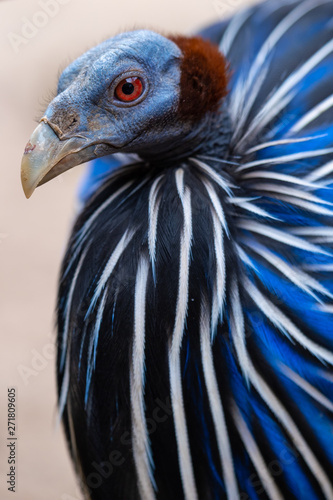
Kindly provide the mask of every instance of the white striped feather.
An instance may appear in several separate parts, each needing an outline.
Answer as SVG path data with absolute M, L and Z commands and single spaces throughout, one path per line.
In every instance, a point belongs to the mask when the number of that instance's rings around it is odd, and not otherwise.
M 96 303 L 102 292 L 114 269 L 123 253 L 135 234 L 135 231 L 132 229 L 127 229 L 116 246 L 103 270 L 102 274 L 100 276 L 93 296 L 87 312 L 87 317 L 94 308 Z
M 237 125 L 237 117 L 239 117 L 242 112 L 244 104 L 243 100 L 244 94 L 243 90 L 245 85 L 246 79 L 246 74 L 244 70 L 238 75 L 236 82 L 232 84 L 232 91 L 229 96 L 229 109 L 228 109 L 233 130 Z M 266 78 L 266 71 L 260 75 L 260 78 Z M 231 139 L 236 138 L 234 132 Z M 234 145 L 232 141 L 231 141 L 232 148 Z M 248 70 L 248 63 L 246 63 L 247 68 Z
M 261 179 L 259 180 L 265 179 L 269 179 L 274 180 L 285 183 L 293 184 L 309 188 L 314 190 L 322 188 L 322 184 L 315 184 L 304 179 L 287 174 L 271 171 L 263 171 L 259 170 L 257 171 L 247 172 L 241 176 L 241 180 Z
M 250 239 L 245 239 L 244 243 L 273 266 L 291 282 L 314 298 L 316 301 L 321 302 L 321 301 L 314 291 L 318 292 L 328 297 L 333 298 L 333 295 L 319 282 L 305 272 L 283 260 L 263 246 L 254 242 Z
M 160 182 L 163 176 L 158 176 L 155 180 L 152 185 L 149 193 L 148 210 L 149 225 L 148 226 L 148 241 L 149 253 L 151 262 L 154 281 L 155 281 L 155 267 L 156 249 L 157 227 L 158 217 L 160 202 L 159 194 Z
M 233 343 L 236 351 L 239 365 L 248 384 L 249 364 L 249 359 L 246 344 L 245 329 L 243 312 L 239 294 L 239 287 L 236 278 L 234 277 L 230 285 L 231 289 L 230 318 L 230 325 Z
M 224 230 L 229 237 L 229 231 L 226 220 L 224 210 L 221 203 L 219 198 L 214 188 L 210 182 L 206 179 L 202 178 L 202 181 L 208 194 L 213 207 Z
M 216 280 L 213 292 L 212 311 L 211 317 L 212 325 L 211 331 L 213 339 L 216 332 L 216 329 L 219 317 L 222 319 L 226 287 L 226 275 L 224 241 L 223 231 L 225 231 L 227 237 L 230 237 L 223 207 L 212 184 L 206 178 L 201 178 L 210 199 L 212 205 L 211 210 L 211 214 L 213 222 L 214 234 L 214 244 L 216 259 Z
M 290 231 L 294 234 L 310 237 L 323 236 L 332 236 L 333 234 L 333 226 L 326 226 L 320 225 L 322 226 L 310 226 L 298 227 L 290 228 Z
M 291 341 L 295 341 L 314 356 L 323 362 L 333 364 L 333 353 L 325 348 L 316 343 L 306 336 L 282 311 L 260 292 L 248 278 L 244 277 L 243 282 L 244 288 L 254 303 L 274 326 Z
M 320 370 L 319 372 L 318 370 L 318 374 L 324 378 L 326 380 L 333 383 L 333 373 L 329 372 L 331 371 L 324 370 Z
M 318 104 L 301 118 L 301 119 L 296 122 L 290 130 L 290 133 L 298 133 L 328 110 L 333 107 L 333 94 L 328 97 Z
M 258 273 L 258 269 L 244 250 L 240 245 L 236 244 L 235 246 L 239 257 L 244 264 L 255 271 L 257 273 Z
M 188 159 L 202 170 L 205 174 L 209 176 L 211 180 L 215 182 L 225 191 L 228 196 L 232 196 L 231 187 L 227 181 L 216 171 L 211 167 L 207 164 L 197 158 L 192 157 Z
M 266 149 L 272 147 L 283 145 L 287 145 L 301 143 L 306 142 L 320 138 L 322 138 L 326 136 L 326 134 L 320 134 L 320 135 L 298 138 L 290 138 L 286 139 L 274 140 L 263 143 L 261 143 L 247 150 L 245 154 L 249 155 L 261 150 Z
M 299 387 L 305 392 L 309 395 L 315 400 L 330 411 L 333 412 L 333 403 L 316 388 L 306 380 L 290 368 L 284 364 L 280 363 L 280 368 L 281 372 L 291 380 Z
M 291 234 L 286 231 L 282 231 L 262 224 L 255 221 L 244 219 L 238 219 L 236 222 L 237 226 L 241 228 L 264 236 L 275 241 L 297 248 L 311 252 L 326 255 L 331 255 L 323 249 L 309 242 L 304 239 L 298 237 Z
M 304 179 L 305 180 L 309 182 L 313 182 L 323 178 L 333 173 L 333 161 L 331 161 L 319 167 L 314 169 L 311 173 L 307 175 Z
M 329 235 L 325 235 L 325 236 L 313 238 L 310 240 L 317 244 L 329 244 L 333 243 L 333 235 L 327 236 Z
M 242 112 L 238 116 L 235 122 L 235 136 L 238 136 L 243 127 L 256 99 L 260 92 L 264 80 L 261 76 L 264 70 L 268 71 L 269 65 L 269 57 L 272 52 L 281 38 L 286 35 L 287 31 L 291 28 L 307 14 L 323 3 L 327 3 L 329 0 L 313 2 L 313 0 L 309 0 L 298 5 L 284 17 L 280 23 L 276 26 L 262 45 L 249 70 L 248 75 L 243 87 L 243 101 Z
M 139 489 L 142 500 L 155 500 L 154 488 L 156 488 L 153 471 L 153 463 L 145 415 L 145 404 L 144 400 L 145 388 L 145 329 L 146 305 L 146 294 L 149 269 L 149 265 L 148 261 L 145 257 L 141 256 L 138 263 L 135 287 L 134 312 L 134 335 L 132 351 L 132 360 L 130 368 L 130 392 L 131 402 L 133 455 L 138 478 Z
M 246 22 L 249 18 L 252 13 L 252 9 L 242 9 L 237 13 L 233 16 L 227 27 L 221 40 L 219 46 L 219 50 L 226 56 L 228 55 L 237 36 L 239 34 L 242 27 Z
M 234 403 L 232 407 L 232 412 L 237 429 L 248 454 L 266 491 L 268 496 L 272 500 L 284 500 L 284 498 L 273 479 L 270 471 L 266 464 L 258 446 L 246 424 L 246 423 L 242 416 L 238 407 Z
M 211 339 L 211 335 L 209 317 L 209 306 L 203 298 L 201 305 L 200 328 L 200 336 L 202 363 L 206 387 L 212 416 L 214 424 L 217 442 L 221 463 L 226 491 L 228 500 L 235 500 L 239 499 L 237 483 L 234 469 L 232 453 L 224 413 L 223 407 L 220 395 L 214 366 Z
M 243 126 L 246 119 L 245 113 L 246 101 L 246 95 L 244 91 L 246 87 L 247 83 L 247 74 L 245 73 L 240 76 L 235 84 L 232 92 L 231 97 L 229 108 L 230 117 L 234 132 L 231 139 L 231 146 L 238 145 L 239 137 L 241 134 L 242 130 L 239 124 L 241 123 Z M 257 77 L 256 85 L 261 87 L 266 79 L 269 70 L 269 66 L 267 64 L 262 70 Z M 244 122 L 242 118 L 241 118 L 244 113 Z
M 214 230 L 214 243 L 216 262 L 216 278 L 213 291 L 213 295 L 211 315 L 212 329 L 211 327 L 212 340 L 216 332 L 218 320 L 222 320 L 226 291 L 226 268 L 225 261 L 224 238 L 220 220 L 214 209 L 211 209 L 211 213 Z
M 78 235 L 79 235 L 76 241 L 73 246 L 75 250 L 66 269 L 64 275 L 65 277 L 74 262 L 76 257 L 81 250 L 84 242 L 87 238 L 91 230 L 93 230 L 93 223 L 102 212 L 118 197 L 127 189 L 132 185 L 133 185 L 134 181 L 130 181 L 125 184 L 114 193 L 95 211 L 92 214 L 82 227 Z M 138 184 L 135 188 L 131 190 L 129 194 L 125 197 L 119 200 L 119 206 L 129 197 L 133 196 L 142 186 L 148 182 L 149 178 L 148 176 L 145 176 L 142 182 Z M 131 164 L 124 167 L 122 167 L 122 172 L 125 168 L 130 171 L 136 167 Z M 110 176 L 109 181 L 110 183 L 117 174 L 116 172 Z
M 322 204 L 326 205 L 333 206 L 333 204 L 305 191 L 298 189 L 292 188 L 288 186 L 270 183 L 256 183 L 251 187 L 259 191 L 267 191 L 276 194 L 283 194 L 288 196 L 302 199 L 311 202 L 315 204 Z
M 262 217 L 271 219 L 275 220 L 279 220 L 277 217 L 273 216 L 266 211 L 267 210 L 262 209 L 254 204 L 249 202 L 254 200 L 253 198 L 241 198 L 235 197 L 228 200 L 227 201 L 231 204 L 236 205 L 246 211 L 253 213 Z
M 59 399 L 58 408 L 59 406 L 58 415 L 59 422 L 60 421 L 66 404 L 70 379 L 70 353 L 71 341 L 69 328 L 69 324 L 72 304 L 72 300 L 77 280 L 87 253 L 89 249 L 89 245 L 82 254 L 77 266 L 71 283 L 64 310 L 65 317 L 64 320 L 64 328 L 62 334 L 62 344 L 61 349 L 62 349 L 60 361 L 60 372 L 65 364 L 63 378 Z
M 78 276 L 81 270 L 83 262 L 86 256 L 89 249 L 89 244 L 85 250 L 82 254 L 80 258 L 73 277 L 66 300 L 64 311 L 65 318 L 64 321 L 64 326 L 62 334 L 62 354 L 60 360 L 60 369 L 62 369 L 64 363 L 64 359 L 66 354 L 66 349 L 69 343 L 68 341 L 69 325 L 70 315 L 73 295 L 75 288 Z
M 320 237 L 319 236 L 311 240 L 315 243 L 323 244 L 325 245 L 333 243 L 333 234 L 329 235 L 325 235 Z M 330 256 L 333 257 L 333 255 Z
M 333 211 L 310 202 L 301 200 L 290 196 L 283 196 L 281 195 L 277 198 L 280 200 L 301 208 L 304 210 L 325 216 L 333 216 Z
M 333 304 L 319 304 L 317 307 L 320 311 L 325 313 L 332 314 L 333 314 Z
M 305 267 L 303 268 L 314 272 L 333 272 L 333 263 L 329 263 L 331 264 L 310 264 L 302 266 Z
M 72 405 L 70 399 L 68 399 L 67 404 L 67 409 L 68 427 L 70 436 L 71 450 L 71 455 L 75 464 L 76 471 L 79 473 L 81 478 L 83 478 L 84 474 L 81 463 L 79 459 L 79 453 L 77 447 L 75 428 L 72 415 L 73 415 Z M 88 498 L 89 491 L 88 487 L 84 482 L 80 481 L 80 487 L 84 496 Z
M 262 131 L 267 124 L 280 113 L 281 110 L 285 108 L 295 95 L 295 87 L 303 79 L 317 66 L 327 57 L 333 52 L 333 40 L 330 40 L 290 75 L 283 82 L 268 99 L 266 103 L 252 121 L 244 134 L 238 144 L 239 149 L 251 136 Z
M 104 210 L 106 210 L 114 201 L 117 198 L 132 185 L 133 185 L 134 181 L 129 181 L 122 186 L 116 191 L 99 206 L 90 216 L 84 224 L 81 229 L 79 235 L 80 235 L 76 242 L 76 245 L 80 244 L 87 234 L 91 229 L 94 222 Z
M 67 402 L 68 394 L 70 379 L 70 344 L 68 344 L 67 347 L 66 351 L 67 355 L 66 357 L 65 366 L 63 374 L 63 378 L 60 393 L 58 404 L 58 418 L 57 425 L 59 425 Z
M 281 423 L 289 435 L 292 441 L 300 453 L 303 459 L 307 464 L 313 475 L 319 484 L 325 496 L 326 500 L 331 500 L 333 497 L 333 489 L 332 484 L 326 473 L 304 438 L 290 415 L 281 402 L 272 391 L 261 376 L 255 369 L 252 363 L 250 362 L 249 378 L 252 384 L 262 398 L 275 416 Z
M 267 158 L 259 160 L 255 160 L 241 165 L 235 169 L 235 172 L 238 173 L 244 170 L 263 165 L 277 164 L 290 163 L 307 159 L 308 158 L 312 158 L 330 154 L 333 154 L 333 148 L 326 148 L 309 151 L 301 151 L 297 153 L 290 154 L 277 157 Z
M 312 242 L 317 243 L 317 242 L 325 244 L 333 242 L 333 226 L 320 226 L 316 227 L 310 226 L 311 227 L 290 228 L 290 232 L 296 235 L 304 236 L 312 241 Z
M 198 159 L 206 160 L 210 160 L 215 162 L 227 165 L 234 165 L 238 166 L 239 164 L 239 162 L 227 160 L 226 159 L 218 158 L 217 156 L 207 155 L 198 154 L 196 157 Z
M 103 315 L 104 311 L 108 288 L 105 287 L 100 303 L 98 307 L 94 328 L 89 340 L 88 351 L 87 355 L 88 363 L 86 382 L 85 405 L 87 407 L 87 403 L 92 373 L 95 368 L 96 362 L 97 348 L 99 336 L 100 327 L 103 319 Z
M 132 185 L 134 181 L 130 181 L 125 184 L 114 193 L 95 211 L 91 215 L 87 220 L 82 227 L 76 240 L 74 246 L 74 251 L 64 274 L 65 276 L 68 272 L 80 251 L 81 251 L 83 243 L 84 243 L 93 227 L 94 222 L 103 211 L 108 208 L 109 205 L 127 189 Z
M 183 398 L 181 371 L 180 353 L 186 318 L 188 302 L 189 273 L 190 263 L 190 256 L 192 237 L 192 223 L 191 194 L 189 189 L 184 187 L 184 173 L 183 169 L 178 169 L 175 175 L 178 194 L 182 204 L 184 216 L 183 228 L 181 236 L 180 247 L 180 267 L 179 272 L 178 295 L 176 308 L 175 321 L 171 344 L 169 350 L 169 369 L 171 392 L 171 398 L 175 428 L 181 477 L 184 491 L 184 498 L 187 500 L 198 500 L 188 436 Z
M 324 188 L 328 187 L 327 188 L 331 189 L 333 184 L 333 179 L 332 178 L 326 179 L 325 179 L 321 181 L 321 183 L 323 187 Z

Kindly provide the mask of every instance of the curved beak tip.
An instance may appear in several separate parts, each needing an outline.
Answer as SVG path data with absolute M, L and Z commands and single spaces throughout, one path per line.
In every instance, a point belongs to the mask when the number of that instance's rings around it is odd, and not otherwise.
M 21 180 L 23 189 L 26 197 L 30 198 L 36 187 L 47 182 L 67 170 L 75 166 L 100 156 L 107 154 L 103 149 L 103 154 L 96 154 L 96 147 L 93 142 L 91 145 L 84 137 L 75 136 L 61 141 L 51 127 L 43 120 L 33 132 L 25 148 L 21 164 Z
M 30 140 L 25 149 L 24 154 L 22 158 L 21 165 L 21 182 L 24 193 L 26 198 L 30 198 L 33 193 L 36 186 L 34 186 L 32 181 L 30 167 L 31 167 L 31 163 L 27 155 L 35 149 L 36 145 L 32 146 Z
M 28 188 L 26 179 L 21 178 L 21 181 L 25 197 L 28 199 L 30 198 L 34 191 L 34 189 L 32 189 Z
M 58 175 L 68 168 L 68 157 L 83 145 L 81 141 L 71 139 L 61 141 L 51 127 L 43 120 L 36 128 L 32 134 L 25 148 L 21 164 L 21 180 L 23 189 L 26 197 L 29 198 L 33 193 L 36 187 L 44 183 Z
M 21 164 L 21 180 L 23 189 L 26 197 L 29 198 L 33 193 L 38 184 L 50 167 L 50 153 L 52 149 L 49 143 L 59 142 L 59 141 L 55 134 L 49 126 L 44 123 L 42 123 L 37 126 L 32 135 L 25 148 Z

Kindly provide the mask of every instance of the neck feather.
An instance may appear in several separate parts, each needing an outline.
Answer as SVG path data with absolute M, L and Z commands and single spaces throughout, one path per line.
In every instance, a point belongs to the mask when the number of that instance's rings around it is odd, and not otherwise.
M 138 152 L 139 156 L 143 159 L 152 163 L 167 164 L 193 156 L 202 154 L 223 157 L 228 153 L 231 134 L 231 124 L 226 104 L 224 101 L 219 110 L 215 112 L 208 113 L 199 121 L 193 122 L 189 122 L 180 126 L 176 125 L 171 135 L 166 140 L 154 145 L 154 147 Z

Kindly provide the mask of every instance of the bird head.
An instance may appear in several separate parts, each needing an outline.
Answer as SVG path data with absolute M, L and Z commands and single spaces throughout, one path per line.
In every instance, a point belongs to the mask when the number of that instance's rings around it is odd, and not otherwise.
M 118 152 L 135 153 L 144 158 L 159 158 L 159 161 L 190 152 L 202 140 L 208 117 L 217 112 L 227 92 L 227 63 L 216 47 L 198 37 L 189 38 L 180 36 L 166 37 L 148 30 L 139 30 L 118 35 L 89 50 L 66 68 L 59 79 L 57 96 L 52 100 L 25 148 L 22 162 L 21 177 L 25 196 L 30 197 L 36 187 L 46 182 L 74 166 L 98 157 Z

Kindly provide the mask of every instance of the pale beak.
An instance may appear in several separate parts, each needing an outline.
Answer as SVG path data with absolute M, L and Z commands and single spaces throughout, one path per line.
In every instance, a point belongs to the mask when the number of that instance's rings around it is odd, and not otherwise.
M 34 131 L 25 149 L 21 165 L 21 179 L 24 192 L 27 199 L 31 196 L 37 186 L 42 185 L 70 168 L 102 155 L 97 153 L 96 145 L 89 145 L 89 141 L 83 137 L 73 137 L 68 139 L 60 140 L 59 138 L 49 125 L 43 121 L 37 127 Z

